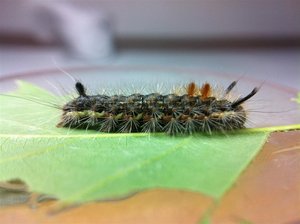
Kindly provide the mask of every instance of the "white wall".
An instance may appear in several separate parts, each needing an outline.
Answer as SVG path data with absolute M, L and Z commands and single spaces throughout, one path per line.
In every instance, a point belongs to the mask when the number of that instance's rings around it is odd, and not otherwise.
M 178 38 L 243 37 L 289 37 L 300 36 L 300 0 L 294 0 L 197 0 L 111 0 L 107 1 L 97 0 L 92 1 L 76 0 L 68 0 L 69 4 L 78 4 L 85 8 L 90 8 L 95 11 L 102 9 L 110 13 L 114 24 L 114 29 L 118 37 L 129 37 L 164 38 L 173 37 Z M 23 33 L 30 32 L 35 29 L 35 21 L 31 19 L 35 4 L 54 4 L 59 1 L 64 0 L 0 0 L 0 33 L 19 32 Z

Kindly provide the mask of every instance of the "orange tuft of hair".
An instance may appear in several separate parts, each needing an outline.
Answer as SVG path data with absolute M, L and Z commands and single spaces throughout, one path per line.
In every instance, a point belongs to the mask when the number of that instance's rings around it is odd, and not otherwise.
M 198 89 L 196 84 L 193 82 L 192 82 L 188 84 L 187 89 L 187 95 L 191 97 L 196 95 L 197 89 Z
M 212 92 L 211 87 L 209 83 L 204 83 L 201 88 L 200 91 L 201 95 L 201 99 L 205 100 L 206 98 L 210 97 Z

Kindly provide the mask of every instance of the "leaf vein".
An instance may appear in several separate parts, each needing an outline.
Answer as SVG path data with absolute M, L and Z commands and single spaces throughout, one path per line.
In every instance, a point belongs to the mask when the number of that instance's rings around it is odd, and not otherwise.
M 192 137 L 188 137 L 183 140 L 174 146 L 167 149 L 160 154 L 157 155 L 148 159 L 135 164 L 124 169 L 124 168 L 121 169 L 116 172 L 115 173 L 115 174 L 96 182 L 92 185 L 90 185 L 87 187 L 79 191 L 74 193 L 73 195 L 66 199 L 66 201 L 73 201 L 82 198 L 86 195 L 95 191 L 97 191 L 102 188 L 103 188 L 114 181 L 121 178 L 126 175 L 144 167 L 148 166 L 157 161 L 175 152 L 187 143 L 191 138 Z

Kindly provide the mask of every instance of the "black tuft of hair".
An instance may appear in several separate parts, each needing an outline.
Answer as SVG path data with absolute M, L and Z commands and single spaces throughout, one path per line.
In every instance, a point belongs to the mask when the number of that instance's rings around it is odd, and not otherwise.
M 237 82 L 238 81 L 233 81 L 227 88 L 225 92 L 225 94 L 229 94 L 227 93 L 231 92 L 232 89 L 236 86 Z
M 231 107 L 234 108 L 238 106 L 252 97 L 258 92 L 259 88 L 257 87 L 255 87 L 248 95 L 244 97 L 237 100 L 231 104 Z
M 79 96 L 84 97 L 88 96 L 86 94 L 86 89 L 82 83 L 78 81 L 77 81 L 75 85 L 75 87 L 79 95 Z

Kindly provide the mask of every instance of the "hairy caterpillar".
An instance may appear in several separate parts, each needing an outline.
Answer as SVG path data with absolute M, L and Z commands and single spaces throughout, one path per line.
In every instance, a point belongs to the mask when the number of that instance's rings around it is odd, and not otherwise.
M 225 90 L 222 96 L 218 97 L 213 94 L 214 90 L 209 83 L 204 83 L 201 87 L 192 82 L 180 88 L 186 91 L 181 94 L 170 93 L 166 95 L 162 95 L 158 93 L 152 93 L 145 95 L 138 93 L 127 95 L 87 95 L 85 86 L 81 82 L 77 81 L 75 87 L 79 96 L 65 104 L 62 108 L 63 113 L 57 127 L 64 127 L 94 129 L 103 132 L 164 132 L 171 135 L 180 134 L 191 134 L 195 132 L 201 132 L 210 133 L 213 131 L 225 131 L 244 128 L 247 117 L 246 112 L 242 105 L 246 101 L 255 95 L 258 91 L 257 86 L 247 95 L 234 100 L 229 100 L 228 95 L 238 82 L 236 81 L 232 82 Z

